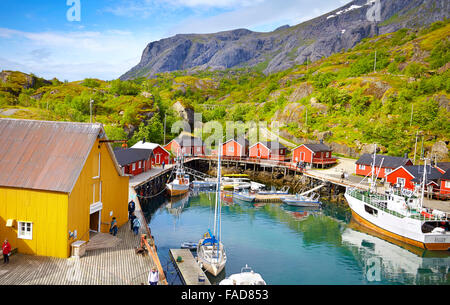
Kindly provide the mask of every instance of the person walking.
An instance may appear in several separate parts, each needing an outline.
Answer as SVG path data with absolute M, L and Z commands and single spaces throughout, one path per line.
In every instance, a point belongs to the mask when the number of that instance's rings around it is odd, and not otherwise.
M 159 279 L 159 273 L 156 267 L 153 267 L 150 272 L 148 277 L 148 281 L 149 285 L 158 285 Z
M 133 212 L 130 217 L 130 230 L 133 231 L 134 224 L 134 220 L 136 217 L 134 213 L 135 212 Z
M 129 219 L 131 219 L 131 216 L 135 211 L 136 206 L 134 201 L 132 200 L 131 200 L 128 205 Z
M 135 215 L 135 218 L 133 220 L 133 231 L 135 235 L 138 235 L 140 226 L 141 226 L 141 224 L 138 218 Z
M 8 264 L 9 262 L 9 258 L 11 251 L 11 246 L 7 239 L 5 239 L 5 240 L 2 247 L 3 258 L 4 260 L 4 264 Z
M 162 168 L 164 171 L 165 166 L 165 162 L 163 160 L 162 164 Z
M 110 234 L 113 234 L 111 235 L 116 236 L 118 231 L 118 229 L 116 217 L 113 217 L 112 220 L 110 227 Z

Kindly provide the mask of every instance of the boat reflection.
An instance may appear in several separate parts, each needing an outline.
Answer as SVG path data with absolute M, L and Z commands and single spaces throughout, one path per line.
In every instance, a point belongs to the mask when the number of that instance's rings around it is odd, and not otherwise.
M 348 226 L 342 233 L 342 243 L 349 247 L 365 272 L 368 282 L 386 280 L 392 282 L 407 283 L 416 285 L 437 284 L 450 284 L 450 258 L 449 253 L 432 251 L 428 251 L 390 238 L 370 230 L 359 224 L 352 219 Z
M 314 216 L 318 216 L 316 215 L 321 214 L 321 212 L 320 208 L 316 207 L 299 207 L 282 204 L 280 208 L 295 219 L 297 220 L 301 220 L 306 218 L 311 215 Z
M 189 207 L 189 200 L 190 196 L 189 193 L 178 197 L 172 197 L 168 198 L 165 208 L 167 209 L 169 213 L 179 218 L 182 212 L 185 208 Z

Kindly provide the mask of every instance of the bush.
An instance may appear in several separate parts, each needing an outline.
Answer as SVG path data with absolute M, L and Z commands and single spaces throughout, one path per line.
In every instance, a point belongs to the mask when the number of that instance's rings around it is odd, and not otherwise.
M 447 40 L 441 41 L 432 51 L 430 56 L 428 60 L 432 69 L 437 69 L 441 67 L 450 62 L 450 42 L 447 38 Z
M 140 87 L 136 84 L 130 81 L 122 81 L 118 79 L 112 81 L 111 84 L 110 92 L 113 94 L 120 95 L 131 95 L 136 96 L 140 91 Z

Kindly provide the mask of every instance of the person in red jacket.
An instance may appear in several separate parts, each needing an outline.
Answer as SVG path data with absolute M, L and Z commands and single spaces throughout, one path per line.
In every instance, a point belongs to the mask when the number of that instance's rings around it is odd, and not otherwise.
M 9 263 L 9 257 L 11 250 L 11 246 L 6 238 L 5 240 L 2 247 L 4 261 L 4 265 L 5 264 Z

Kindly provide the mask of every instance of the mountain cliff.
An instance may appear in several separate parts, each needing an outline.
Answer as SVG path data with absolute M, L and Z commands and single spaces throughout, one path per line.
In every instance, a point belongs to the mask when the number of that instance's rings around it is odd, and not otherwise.
M 286 26 L 281 27 L 272 32 L 264 33 L 254 32 L 244 29 L 240 29 L 212 34 L 182 34 L 150 43 L 143 52 L 140 63 L 119 78 L 126 80 L 141 77 L 151 77 L 158 73 L 182 70 L 221 70 L 233 68 L 251 67 L 266 74 L 284 70 L 306 62 L 313 62 L 341 51 L 350 49 L 365 38 L 396 31 L 401 28 L 415 28 L 448 18 L 450 7 L 448 0 L 355 0 L 340 8 L 319 17 L 292 27 Z

